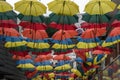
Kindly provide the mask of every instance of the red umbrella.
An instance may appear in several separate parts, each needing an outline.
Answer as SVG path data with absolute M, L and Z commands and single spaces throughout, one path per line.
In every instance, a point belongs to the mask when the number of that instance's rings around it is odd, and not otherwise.
M 114 20 L 112 24 L 112 27 L 120 27 L 120 21 L 116 20 Z
M 91 23 L 85 22 L 81 24 L 81 28 L 104 28 L 108 26 L 108 23 Z
M 71 38 L 79 34 L 75 31 L 73 30 L 60 30 L 56 32 L 52 37 L 53 39 L 58 40 L 63 40 L 69 38 Z
M 27 28 L 37 30 L 45 30 L 47 28 L 45 24 L 43 23 L 33 23 L 25 21 L 22 21 L 22 23 L 21 21 L 19 25 L 23 27 L 23 28 Z
M 22 33 L 24 37 L 25 37 L 36 40 L 39 39 L 49 38 L 48 37 L 48 36 L 45 30 L 37 30 L 37 31 L 30 29 L 24 29 Z
M 89 38 L 95 38 L 99 36 L 101 36 L 106 33 L 106 29 L 104 28 L 99 29 L 101 28 L 91 28 L 93 29 L 88 29 L 82 33 L 81 37 L 84 38 L 88 39 Z
M 53 58 L 55 60 L 71 60 L 71 58 L 70 57 L 63 54 L 59 55 L 58 55 Z
M 0 20 L 0 27 L 9 28 L 14 28 L 18 26 L 16 22 L 12 20 Z
M 76 55 L 81 58 L 85 61 L 86 59 L 86 54 L 85 53 L 89 51 L 88 49 L 84 49 L 78 50 L 79 49 L 74 49 Z
M 49 24 L 50 27 L 58 29 L 69 30 L 76 30 L 76 26 L 74 24 L 70 25 L 66 24 L 62 25 L 64 24 L 58 24 L 54 22 L 53 22 Z

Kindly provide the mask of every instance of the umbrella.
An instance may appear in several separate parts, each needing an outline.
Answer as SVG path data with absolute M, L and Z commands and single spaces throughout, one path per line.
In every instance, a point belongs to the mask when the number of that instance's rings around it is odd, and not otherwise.
M 41 72 L 51 72 L 53 69 L 53 67 L 49 65 L 44 65 L 46 66 L 37 66 L 36 69 Z
M 33 22 L 35 23 L 26 21 L 22 21 L 18 24 L 24 28 L 32 29 L 37 30 L 45 30 L 46 29 L 46 25 L 43 23 L 37 23 Z
M 76 26 L 73 24 L 70 25 L 66 24 L 58 24 L 54 22 L 52 22 L 48 25 L 51 27 L 56 29 L 69 30 L 76 30 Z
M 120 27 L 119 24 L 120 26 L 120 21 L 118 20 L 114 20 L 112 23 L 112 27 Z
M 21 35 L 19 33 L 16 29 L 12 28 L 1 28 L 0 26 L 0 35 L 3 35 L 7 37 L 8 36 L 15 37 L 19 37 Z
M 71 58 L 70 57 L 63 54 L 59 55 L 58 55 L 53 58 L 55 60 L 71 60 Z
M 115 15 L 115 19 L 120 20 L 120 9 Z
M 99 46 L 94 50 L 93 49 L 92 54 L 111 54 L 112 50 L 111 49 Z
M 82 77 L 82 74 L 76 69 L 71 69 L 71 72 L 78 76 L 78 77 Z
M 49 54 L 45 55 L 38 55 L 36 59 L 35 57 L 35 62 L 39 62 L 48 60 L 52 59 L 52 56 Z
M 35 67 L 34 65 L 30 63 L 25 63 L 27 64 L 20 64 L 16 67 L 18 68 L 25 71 L 32 71 L 36 68 Z
M 22 33 L 23 36 L 30 39 L 37 40 L 42 40 L 46 38 L 48 38 L 48 36 L 45 30 L 37 30 L 37 31 L 30 29 L 24 29 Z
M 70 61 L 68 60 L 61 60 L 57 62 L 55 66 L 58 67 L 56 66 L 61 66 L 66 64 L 70 64 Z
M 85 62 L 87 65 L 91 66 L 93 63 L 93 58 L 87 58 Z
M 30 59 L 22 60 L 24 59 L 16 61 L 17 66 L 18 65 L 21 64 L 32 63 L 34 62 Z
M 82 15 L 82 20 L 83 20 L 90 23 L 105 23 L 106 21 L 106 23 L 110 21 L 110 16 L 106 15 L 108 14 L 101 15 L 95 14 L 97 15 L 91 15 L 87 13 L 86 13 Z
M 106 33 L 106 29 L 102 28 L 102 29 L 97 28 L 97 29 L 92 28 L 94 29 L 88 29 L 84 32 L 82 33 L 81 37 L 85 39 L 94 38 L 104 35 Z
M 120 42 L 120 27 L 117 27 L 113 29 L 110 33 L 106 39 L 102 44 L 102 47 L 105 47 L 113 45 Z
M 78 16 L 76 15 L 71 16 L 67 15 L 62 15 L 58 14 L 58 15 L 54 13 L 51 13 L 49 16 L 49 18 L 50 22 L 54 22 L 58 24 L 70 24 L 68 25 L 73 24 L 78 22 Z
M 8 49 L 10 51 L 18 51 L 19 54 L 19 51 L 25 51 L 26 50 L 26 46 L 27 42 L 19 38 L 15 37 L 10 39 L 4 44 L 4 47 Z
M 5 1 L 0 1 L 0 12 L 2 12 L 11 11 L 13 8 L 10 4 Z
M 55 0 L 53 1 L 49 3 L 48 2 L 48 6 L 49 10 L 57 14 L 71 15 L 73 15 L 79 13 L 79 6 L 75 3 L 73 1 L 67 0 Z
M 15 10 L 20 12 L 21 13 L 25 15 L 31 15 L 36 16 L 41 15 L 45 13 L 46 13 L 46 6 L 39 2 L 40 1 L 34 0 L 22 0 L 20 1 L 15 3 Z
M 51 37 L 55 40 L 63 40 L 69 38 L 71 38 L 77 35 L 77 32 L 73 30 L 60 30 L 58 31 Z M 58 37 L 58 35 L 59 35 L 59 36 Z
M 93 63 L 94 65 L 98 65 L 99 64 L 105 60 L 107 56 L 107 54 L 103 55 L 105 54 L 99 54 L 94 58 Z
M 11 19 L 7 20 L 0 20 L 0 27 L 11 28 L 16 28 L 18 26 L 16 22 Z
M 2 12 L 0 12 L 0 20 L 7 20 L 11 19 L 16 20 L 17 19 L 17 15 L 14 11 L 10 10 L 12 11 Z
M 81 50 L 77 49 L 74 49 L 74 51 L 77 57 L 80 57 L 84 62 L 86 59 L 85 51 L 86 52 L 90 51 L 87 49 L 79 49 Z
M 35 63 L 35 66 L 42 66 L 51 65 L 53 64 L 49 61 L 46 61 L 42 60 L 44 61 Z
M 111 52 L 109 51 L 105 51 L 99 50 L 95 50 L 91 53 L 94 54 L 111 54 Z
M 104 28 L 108 26 L 108 23 L 92 23 L 84 22 L 81 24 L 81 28 Z
M 83 62 L 82 58 L 78 57 L 74 60 L 77 62 L 82 63 Z
M 85 7 L 85 11 L 88 13 L 92 15 L 95 14 L 105 14 L 114 10 L 116 6 L 117 5 L 113 2 L 109 0 L 91 0 Z
M 78 37 L 77 40 L 79 41 L 76 46 L 78 47 L 76 48 L 83 49 L 89 49 L 97 47 L 99 45 L 100 39 L 98 38 L 94 38 L 84 39 L 80 37 Z
M 70 64 L 64 64 L 66 65 L 59 66 L 54 68 L 55 71 L 58 72 L 64 72 L 70 70 L 71 68 Z
M 18 14 L 18 18 L 22 21 L 26 21 L 34 23 L 44 23 L 45 19 L 46 18 L 42 15 L 40 16 L 36 16 L 28 15 Z

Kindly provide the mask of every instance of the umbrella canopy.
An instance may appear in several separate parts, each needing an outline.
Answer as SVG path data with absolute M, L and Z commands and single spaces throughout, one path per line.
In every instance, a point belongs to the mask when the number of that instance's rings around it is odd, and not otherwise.
M 117 27 L 113 29 L 110 33 L 106 39 L 102 44 L 103 47 L 110 46 L 120 42 L 120 27 Z
M 58 14 L 58 15 L 54 13 L 51 13 L 49 16 L 50 22 L 56 22 L 58 24 L 73 24 L 77 22 L 78 22 L 78 16 L 76 15 L 70 16 L 66 15 L 62 15 Z
M 7 20 L 11 19 L 16 20 L 17 18 L 17 14 L 12 10 L 10 11 L 4 12 L 0 12 L 0 20 Z
M 16 28 L 18 26 L 16 22 L 14 20 L 10 19 L 8 20 L 0 20 L 0 27 L 9 28 Z
M 105 14 L 114 10 L 116 6 L 117 5 L 113 2 L 109 0 L 91 0 L 85 7 L 85 11 L 88 13 L 92 15 L 95 14 Z
M 57 62 L 55 66 L 61 66 L 66 64 L 70 64 L 70 60 L 61 60 Z
M 102 15 L 97 15 L 99 14 L 93 15 L 91 15 L 87 13 L 85 13 L 84 15 L 83 13 L 82 20 L 83 20 L 90 23 L 102 23 L 109 22 L 111 18 L 109 17 L 111 16 L 106 15 L 108 14 Z
M 84 22 L 81 24 L 81 28 L 88 28 L 86 29 L 95 28 L 104 28 L 108 26 L 108 23 L 92 23 Z
M 49 3 L 48 2 L 48 6 L 49 10 L 57 14 L 70 15 L 74 15 L 78 13 L 79 13 L 79 6 L 77 4 L 70 0 L 55 0 L 53 1 Z
M 95 55 L 100 54 L 111 54 L 112 50 L 112 49 L 107 48 L 99 46 L 95 48 L 96 49 L 92 51 L 92 54 L 97 54 Z
M 71 69 L 71 72 L 78 76 L 78 77 L 82 77 L 82 74 L 78 71 L 80 70 L 75 69 Z
M 73 67 L 70 66 L 70 64 L 64 64 L 66 65 L 59 66 L 54 68 L 55 71 L 58 72 L 64 72 L 69 70 Z
M 35 23 L 26 21 L 22 21 L 18 24 L 24 28 L 32 29 L 37 30 L 45 30 L 46 29 L 46 25 L 43 23 L 37 23 L 33 22 Z
M 115 15 L 115 19 L 120 20 L 120 9 Z M 119 5 L 119 7 L 120 7 L 120 6 Z
M 56 29 L 69 30 L 76 30 L 76 26 L 73 24 L 70 25 L 66 24 L 58 24 L 54 22 L 52 22 L 48 25 L 51 27 Z
M 95 50 L 91 53 L 94 54 L 111 54 L 111 52 L 109 51 L 97 50 Z
M 48 60 L 52 59 L 52 55 L 48 54 L 49 55 L 38 55 L 36 59 L 35 57 L 35 62 L 39 62 Z
M 107 56 L 106 54 L 104 55 L 105 54 L 100 54 L 96 56 L 93 61 L 93 64 L 97 65 L 98 64 L 99 64 L 105 60 Z
M 5 1 L 0 1 L 0 12 L 2 12 L 11 11 L 13 8 L 10 4 Z
M 12 28 L 1 28 L 0 26 L 0 35 L 3 35 L 7 37 L 8 36 L 15 37 L 19 37 L 21 35 L 19 33 L 16 29 Z
M 72 30 L 60 30 L 58 31 L 51 37 L 55 40 L 63 40 L 69 38 L 71 38 L 77 35 L 78 33 L 76 31 Z M 59 36 L 58 37 L 58 35 L 59 35 Z
M 55 60 L 71 60 L 71 58 L 70 57 L 63 54 L 59 55 L 58 55 L 53 58 Z
M 103 29 L 99 28 L 96 28 L 98 29 L 92 28 L 94 29 L 88 29 L 83 32 L 81 36 L 81 37 L 85 39 L 94 38 L 104 35 L 106 33 L 106 29 L 102 28 Z
M 46 6 L 41 3 L 37 0 L 22 0 L 20 1 L 15 3 L 15 10 L 18 11 L 23 14 L 26 15 L 38 16 L 43 14 L 46 13 Z
M 99 45 L 100 39 L 98 38 L 92 38 L 86 39 L 79 37 L 77 38 L 78 42 L 76 46 L 77 48 L 82 49 L 89 49 L 97 47 Z
M 53 67 L 49 65 L 45 65 L 47 66 L 37 66 L 36 69 L 41 72 L 51 72 L 53 69 Z
M 22 33 L 23 36 L 30 39 L 37 40 L 42 40 L 46 38 L 48 38 L 48 36 L 45 30 L 37 30 L 37 31 L 30 29 L 24 29 Z
M 22 21 L 26 21 L 34 23 L 43 23 L 45 21 L 45 17 L 43 15 L 39 16 L 26 15 L 20 14 L 19 13 L 18 18 Z
M 27 42 L 22 39 L 24 38 L 18 37 L 6 37 L 5 39 L 6 43 L 4 44 L 5 48 L 7 48 L 9 51 L 18 51 L 18 53 L 19 55 L 19 51 L 24 51 L 26 50 L 26 46 Z M 16 55 L 17 52 L 15 53 Z
M 112 23 L 112 27 L 120 27 L 120 21 L 118 20 L 114 20 Z

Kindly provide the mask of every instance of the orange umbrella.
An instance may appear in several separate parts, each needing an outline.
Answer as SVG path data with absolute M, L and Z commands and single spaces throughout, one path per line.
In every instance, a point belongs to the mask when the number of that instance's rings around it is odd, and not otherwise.
M 0 26 L 0 35 L 9 36 L 17 37 L 21 35 L 19 33 L 16 29 L 12 28 L 1 28 Z
M 88 39 L 89 38 L 95 38 L 99 36 L 101 36 L 106 33 L 106 29 L 105 28 L 99 29 L 101 28 L 95 28 L 91 29 L 88 29 L 84 32 L 82 33 L 81 37 L 84 38 Z
M 51 54 L 47 54 L 49 55 L 38 55 L 36 59 L 35 58 L 35 62 L 39 62 L 52 59 L 52 58 Z
M 45 30 L 37 30 L 37 31 L 30 29 L 24 29 L 22 33 L 24 37 L 25 37 L 36 40 L 39 39 L 49 38 L 48 37 L 48 36 Z
M 109 37 L 113 37 L 119 35 L 120 35 L 120 27 L 117 27 L 115 28 L 110 32 Z
M 99 50 L 95 50 L 91 53 L 94 54 L 110 54 L 112 52 L 108 51 Z
M 59 55 L 58 55 L 53 58 L 55 60 L 71 60 L 71 58 L 70 57 L 63 54 Z
M 75 36 L 79 34 L 75 31 L 73 30 L 60 30 L 56 32 L 52 37 L 53 39 L 58 40 L 63 40 L 69 38 L 73 38 L 71 37 Z

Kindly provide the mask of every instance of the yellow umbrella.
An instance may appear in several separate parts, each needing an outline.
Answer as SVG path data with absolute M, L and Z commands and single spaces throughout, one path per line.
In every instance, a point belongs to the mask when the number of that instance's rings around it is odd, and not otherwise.
M 85 10 L 84 11 L 92 15 L 97 14 L 104 14 L 110 12 L 114 10 L 116 6 L 116 4 L 110 0 L 92 0 L 85 6 Z
M 49 10 L 57 14 L 71 15 L 76 15 L 74 14 L 79 13 L 79 6 L 77 4 L 70 0 L 55 0 L 53 1 L 49 3 L 48 2 L 48 6 Z
M 10 4 L 3 0 L 0 0 L 0 12 L 2 12 L 11 11 L 13 8 Z
M 116 8 L 119 9 L 120 9 L 120 5 Z
M 45 13 L 46 13 L 46 6 L 41 3 L 37 0 L 20 0 L 19 2 L 15 3 L 15 10 L 20 12 L 21 13 L 25 15 L 31 15 L 36 16 L 41 15 Z

